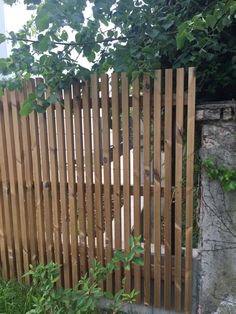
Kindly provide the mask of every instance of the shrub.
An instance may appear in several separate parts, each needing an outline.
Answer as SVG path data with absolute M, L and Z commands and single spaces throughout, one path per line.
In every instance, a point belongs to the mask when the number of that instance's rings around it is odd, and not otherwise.
M 95 259 L 88 273 L 79 280 L 78 285 L 78 289 L 56 289 L 55 284 L 59 278 L 59 265 L 52 262 L 46 265 L 39 265 L 35 268 L 30 264 L 30 270 L 23 276 L 30 276 L 33 284 L 29 287 L 12 282 L 2 284 L 0 291 L 0 307 L 1 313 L 6 313 L 43 314 L 47 313 L 54 314 L 69 313 L 67 314 L 97 313 L 101 312 L 98 306 L 101 298 L 107 298 L 111 300 L 110 307 L 111 312 L 115 313 L 119 312 L 123 303 L 133 303 L 138 293 L 135 289 L 129 293 L 125 293 L 124 287 L 125 281 L 125 276 L 122 282 L 122 289 L 113 295 L 102 290 L 101 285 L 102 281 L 106 280 L 111 273 L 118 269 L 118 265 L 122 263 L 125 270 L 130 270 L 131 262 L 139 265 L 143 265 L 142 259 L 137 256 L 143 253 L 143 249 L 140 243 L 140 237 L 134 238 L 130 236 L 130 252 L 126 255 L 121 251 L 116 251 L 111 261 L 104 266 Z

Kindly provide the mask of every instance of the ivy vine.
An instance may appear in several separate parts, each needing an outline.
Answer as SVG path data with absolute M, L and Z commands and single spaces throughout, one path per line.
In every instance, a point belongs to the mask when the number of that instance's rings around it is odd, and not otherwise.
M 209 178 L 212 180 L 218 180 L 221 184 L 225 192 L 235 191 L 236 189 L 236 169 L 234 168 L 229 168 L 222 165 L 217 165 L 217 163 L 211 159 L 205 159 L 207 160 L 203 161 L 203 166 L 204 166 Z

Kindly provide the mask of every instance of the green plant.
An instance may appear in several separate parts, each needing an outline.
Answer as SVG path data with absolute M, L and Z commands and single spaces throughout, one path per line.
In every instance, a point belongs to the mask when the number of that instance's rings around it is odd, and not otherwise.
M 25 313 L 31 309 L 32 305 L 32 300 L 29 294 L 29 287 L 23 284 L 20 284 L 15 281 L 11 281 L 7 282 L 0 282 L 0 313 L 9 314 L 18 314 Z
M 211 180 L 218 180 L 221 184 L 223 188 L 226 192 L 235 191 L 236 189 L 236 169 L 234 168 L 228 168 L 224 166 L 220 165 L 218 165 L 211 159 L 207 159 L 203 161 L 203 165 L 208 175 Z
M 60 290 L 55 290 L 55 284 L 59 277 L 59 266 L 52 262 L 46 265 L 38 265 L 35 270 L 31 264 L 30 269 L 24 276 L 31 276 L 32 280 L 32 285 L 29 291 L 29 295 L 31 296 L 33 303 L 32 309 L 26 313 L 29 314 L 54 313 L 62 313 L 61 302 L 61 298 L 64 293 Z
M 23 313 L 32 314 L 39 314 L 48 313 L 55 314 L 66 313 L 70 314 L 95 313 L 99 312 L 98 305 L 101 298 L 107 298 L 111 301 L 110 306 L 112 313 L 118 313 L 123 303 L 133 303 L 138 293 L 134 290 L 129 293 L 126 293 L 124 288 L 125 282 L 125 276 L 122 282 L 122 289 L 113 295 L 113 294 L 103 291 L 101 287 L 101 282 L 107 279 L 107 278 L 113 271 L 117 270 L 120 264 L 121 263 L 126 271 L 130 270 L 131 263 L 139 265 L 143 265 L 142 257 L 138 257 L 144 252 L 140 242 L 141 236 L 135 238 L 130 237 L 129 241 L 130 247 L 130 251 L 127 255 L 122 251 L 116 251 L 111 261 L 104 266 L 95 259 L 88 273 L 80 279 L 77 290 L 69 289 L 56 289 L 55 284 L 59 277 L 59 266 L 52 262 L 47 265 L 39 265 L 34 269 L 31 265 L 29 272 L 24 275 L 32 277 L 32 284 L 28 292 L 28 298 L 31 302 L 32 306 L 30 310 Z

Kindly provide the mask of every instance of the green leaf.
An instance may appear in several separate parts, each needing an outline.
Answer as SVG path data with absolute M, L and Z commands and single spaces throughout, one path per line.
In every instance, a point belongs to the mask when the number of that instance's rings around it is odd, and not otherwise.
M 20 113 L 22 116 L 26 116 L 30 114 L 33 110 L 32 106 L 32 102 L 31 102 L 28 100 L 26 100 L 23 104 L 20 110 Z
M 37 46 L 40 51 L 43 52 L 47 51 L 49 47 L 50 39 L 50 37 L 48 36 L 43 36 L 42 40 L 41 38 Z
M 93 62 L 96 57 L 96 54 L 92 51 L 87 57 L 87 58 L 89 62 Z
M 182 30 L 180 33 L 179 31 L 176 37 L 177 49 L 179 50 L 183 48 L 187 37 L 187 30 L 186 29 Z
M 97 37 L 97 41 L 100 41 L 98 42 L 103 41 L 104 38 L 102 34 L 98 34 Z
M 54 94 L 50 95 L 47 99 L 48 103 L 51 104 L 55 104 L 57 101 L 58 100 L 56 94 Z
M 104 294 L 105 298 L 107 298 L 109 300 L 113 300 L 113 298 L 114 298 L 112 293 L 110 292 L 105 292 Z
M 64 30 L 63 30 L 61 35 L 61 39 L 64 41 L 67 41 L 68 39 L 68 33 Z
M 44 31 L 45 30 L 49 27 L 49 19 L 48 14 L 46 14 L 45 10 L 44 10 L 40 12 L 41 14 L 36 16 L 35 22 L 36 24 L 36 26 L 40 32 Z
M 130 264 L 126 264 L 124 267 L 125 271 L 130 271 Z
M 113 260 L 116 262 L 123 262 L 125 260 L 125 256 L 123 252 L 121 251 L 117 251 L 114 253 Z
M 114 36 L 114 32 L 110 30 L 107 32 L 108 37 L 112 38 Z
M 1 33 L 0 34 L 0 44 L 4 42 L 6 39 L 5 35 Z
M 21 108 L 20 109 L 20 113 L 22 116 L 26 116 L 30 114 L 33 110 L 35 103 L 36 98 L 36 94 L 35 93 L 31 93 L 23 104 Z
M 217 20 L 214 15 L 209 14 L 209 15 L 206 16 L 206 21 L 208 25 L 210 28 L 214 28 L 215 24 L 216 24 Z
M 144 250 L 143 247 L 139 246 L 135 248 L 135 252 L 141 254 L 145 251 Z
M 129 236 L 128 242 L 130 247 L 132 247 L 134 243 L 134 240 L 132 236 Z
M 81 39 L 81 33 L 79 32 L 75 35 L 75 39 L 76 43 L 80 43 Z
M 127 260 L 130 261 L 132 261 L 135 255 L 135 252 L 131 251 L 127 256 Z
M 39 96 L 39 98 L 43 96 L 43 95 L 46 91 L 47 86 L 43 83 L 41 83 L 36 86 L 36 92 L 38 98 Z
M 133 263 L 137 265 L 142 266 L 144 265 L 143 259 L 139 257 L 134 257 L 132 261 Z

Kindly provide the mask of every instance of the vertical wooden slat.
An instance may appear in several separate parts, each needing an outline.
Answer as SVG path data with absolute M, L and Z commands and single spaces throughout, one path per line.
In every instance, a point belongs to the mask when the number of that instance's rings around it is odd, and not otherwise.
M 98 261 L 104 264 L 103 238 L 103 224 L 102 201 L 102 193 L 101 186 L 102 182 L 101 171 L 101 158 L 100 153 L 101 149 L 100 136 L 101 129 L 100 128 L 100 111 L 98 99 L 98 78 L 96 74 L 93 74 L 91 77 L 92 100 L 93 116 L 93 127 L 94 149 L 94 156 L 95 178 L 95 201 L 94 206 L 95 204 L 96 218 L 96 227 L 97 249 L 97 257 Z
M 186 177 L 186 259 L 185 282 L 185 313 L 192 313 L 192 230 L 193 208 L 193 198 L 194 180 L 193 176 L 194 170 L 194 142 L 195 120 L 195 105 L 196 79 L 195 68 L 189 68 L 188 79 L 188 113 L 187 117 L 188 121 L 187 126 L 187 154 Z
M 154 253 L 154 307 L 161 307 L 161 70 L 155 71 L 154 90 Z
M 122 95 L 122 114 L 123 120 L 122 118 L 123 134 L 123 178 L 124 212 L 124 248 L 125 254 L 128 254 L 130 250 L 129 247 L 129 237 L 131 233 L 131 214 L 130 209 L 131 211 L 130 204 L 130 158 L 129 127 L 129 85 L 128 80 L 127 73 L 121 73 Z M 131 275 L 130 271 L 126 271 L 125 276 L 126 276 L 125 287 L 126 292 L 131 292 Z
M 0 148 L 1 146 L 0 153 L 0 165 L 1 171 L 0 171 L 2 187 L 3 206 L 2 210 L 4 210 L 4 218 L 3 222 L 5 226 L 6 237 L 7 253 L 7 257 L 9 264 L 9 279 L 15 278 L 15 268 L 14 257 L 15 253 L 13 237 L 13 232 L 12 215 L 10 202 L 9 187 L 9 183 L 8 164 L 6 146 L 5 134 L 4 119 L 3 108 L 2 97 L 0 100 Z
M 76 151 L 77 178 L 78 208 L 78 215 L 79 235 L 79 239 L 80 247 L 79 245 L 80 261 L 80 275 L 84 276 L 87 271 L 87 262 L 86 231 L 86 211 L 85 202 L 84 179 L 84 167 L 83 144 L 83 140 L 82 117 L 82 112 L 81 114 L 82 105 L 80 91 L 80 85 L 75 85 L 73 88 L 73 103 L 75 126 L 75 131 L 76 135 L 75 139 Z
M 106 262 L 110 262 L 112 258 L 112 242 L 113 238 L 112 233 L 112 217 L 111 196 L 111 192 L 110 188 L 111 183 L 110 148 L 110 138 L 109 115 L 110 115 L 109 108 L 109 104 L 108 99 L 109 95 L 108 84 L 108 77 L 105 73 L 101 77 L 102 104 L 103 138 L 103 154 L 104 176 L 104 186 L 108 188 L 104 188 L 104 197 L 105 219 L 105 250 Z M 112 276 L 109 276 L 107 280 L 106 287 L 107 291 L 112 292 L 113 284 L 112 280 Z
M 39 256 L 39 262 L 43 264 L 47 263 L 46 262 L 45 249 L 45 235 L 44 220 L 43 205 L 41 185 L 42 179 L 41 172 L 39 145 L 38 119 L 35 110 L 30 115 L 30 124 L 31 146 L 32 153 L 33 169 L 33 177 L 34 181 L 35 199 L 36 218 L 37 230 L 37 237 Z M 33 92 L 34 88 L 34 82 L 30 80 L 27 84 L 27 89 L 28 95 Z
M 183 159 L 182 155 L 183 145 L 183 126 L 184 92 L 184 70 L 184 68 L 177 69 L 176 97 L 176 150 L 175 173 L 175 229 L 175 311 L 181 311 L 181 259 L 182 253 L 181 255 L 182 227 L 182 167 Z
M 59 182 L 58 175 L 58 166 L 57 149 L 56 134 L 55 111 L 55 107 L 56 106 L 52 105 L 47 109 L 48 125 L 49 149 L 50 164 L 51 182 L 52 206 L 53 231 L 54 239 L 54 249 L 55 261 L 58 265 L 62 265 L 62 248 L 61 237 L 60 214 L 60 198 L 58 182 Z M 60 268 L 61 274 L 61 279 L 57 282 L 57 286 L 61 286 L 63 279 L 63 274 Z
M 69 191 L 68 189 L 69 197 L 69 223 L 70 231 L 71 251 L 72 283 L 73 287 L 76 287 L 79 278 L 78 273 L 78 234 L 77 217 L 76 202 L 75 179 L 75 169 L 74 164 L 75 160 L 74 153 L 73 128 L 72 112 L 71 95 L 71 89 L 67 89 L 65 92 L 64 101 L 65 111 L 66 133 L 67 150 L 68 170 L 68 183 Z
M 62 235 L 63 264 L 64 280 L 64 286 L 67 288 L 71 286 L 71 277 L 70 256 L 70 249 L 69 228 L 68 205 L 67 190 L 66 186 L 67 184 L 66 167 L 65 144 L 65 135 L 64 137 L 65 131 L 64 120 L 63 109 L 62 105 L 58 103 L 56 106 L 56 116 L 58 143 L 58 155 L 59 159 L 58 163 L 59 167 L 60 196 L 61 206 Z
M 4 212 L 3 197 L 2 188 L 1 173 L 0 175 L 0 252 L 1 264 L 2 268 L 1 271 L 2 279 L 6 281 L 7 280 L 9 280 L 9 265 L 7 253 L 7 241 L 6 237 L 5 218 Z M 1 165 L 0 167 L 1 169 Z
M 22 258 L 22 240 L 21 233 L 20 214 L 18 210 L 18 206 L 19 204 L 18 200 L 18 196 L 16 184 L 16 176 L 15 178 L 16 171 L 14 142 L 13 131 L 12 114 L 10 111 L 11 107 L 10 106 L 10 100 L 9 93 L 7 90 L 3 97 L 3 103 L 4 119 L 5 127 L 6 145 L 7 151 L 8 165 L 10 184 L 11 201 L 12 211 L 13 231 L 15 246 L 16 267 L 17 273 L 18 282 L 22 282 L 23 269 Z
M 143 220 L 144 226 L 144 302 L 146 305 L 150 305 L 150 282 L 151 278 L 150 273 L 150 265 L 151 261 L 150 256 L 150 248 L 151 244 L 150 225 L 151 221 L 150 210 L 150 152 L 150 93 L 150 78 L 148 75 L 144 75 L 143 84 L 143 144 L 144 166 L 144 222 Z
M 164 272 L 164 303 L 165 309 L 170 309 L 171 305 L 171 209 L 172 197 L 171 193 L 172 187 L 172 183 L 171 179 L 172 175 L 172 83 L 172 69 L 166 69 L 165 72 L 165 126 L 164 135 L 165 137 L 164 142 L 165 164 L 165 169 L 164 188 L 165 186 L 164 195 L 164 222 L 165 226 L 164 233 L 165 249 Z
M 22 137 L 20 121 L 18 112 L 19 108 L 17 102 L 17 96 L 14 90 L 11 94 L 12 119 L 13 121 L 13 132 L 15 148 L 16 168 L 17 178 L 17 182 L 19 198 L 19 203 L 20 221 L 22 234 L 23 264 L 23 269 L 25 274 L 28 270 L 29 266 L 29 235 L 27 234 L 28 226 L 27 219 L 28 221 L 27 208 L 25 205 L 25 200 L 24 177 L 24 167 L 23 158 L 22 141 Z M 26 283 L 29 283 L 29 276 L 25 277 Z
M 140 207 L 140 93 L 139 80 L 138 78 L 133 81 L 132 107 L 133 105 L 133 177 L 134 193 L 133 197 L 134 201 L 134 236 L 136 237 L 141 234 L 141 223 L 140 214 L 141 216 Z M 139 292 L 139 293 L 136 299 L 136 303 L 141 303 L 141 269 L 139 265 L 134 265 L 134 286 L 135 290 Z
M 46 251 L 47 263 L 51 262 L 53 259 L 53 244 L 52 221 L 52 212 L 51 197 L 51 193 L 49 189 L 50 187 L 50 173 L 49 158 L 48 139 L 47 128 L 46 113 L 42 113 L 38 115 L 39 125 L 39 138 L 41 158 L 41 166 L 43 194 L 44 221 L 45 225 L 45 247 Z M 36 84 L 38 85 L 44 82 L 42 79 L 36 79 Z
M 30 131 L 29 120 L 29 116 L 21 116 L 22 139 L 23 145 L 24 167 L 24 174 L 26 189 L 25 194 L 25 206 L 27 207 L 28 223 L 28 230 L 30 250 L 30 263 L 35 266 L 38 259 L 37 242 L 37 238 L 36 219 L 35 204 L 34 200 L 33 173 L 33 167 L 31 149 Z M 23 104 L 26 98 L 26 85 L 21 93 L 19 91 L 19 101 L 20 105 Z
M 94 240 L 94 211 L 93 188 L 93 173 L 92 154 L 91 131 L 91 122 L 90 107 L 89 98 L 90 100 L 89 91 L 89 82 L 85 81 L 83 85 L 83 101 L 84 123 L 84 129 L 85 135 L 84 133 L 85 143 L 85 156 L 86 178 L 86 204 L 88 224 L 88 254 L 89 266 L 90 268 L 95 255 Z
M 113 72 L 112 77 L 112 118 L 113 140 L 113 167 L 114 189 L 113 193 L 114 201 L 114 208 L 115 230 L 115 250 L 121 250 L 121 202 L 120 179 L 120 137 L 119 114 L 119 103 L 118 80 L 118 74 Z M 120 290 L 121 286 L 121 271 L 120 269 L 115 272 L 115 291 Z

